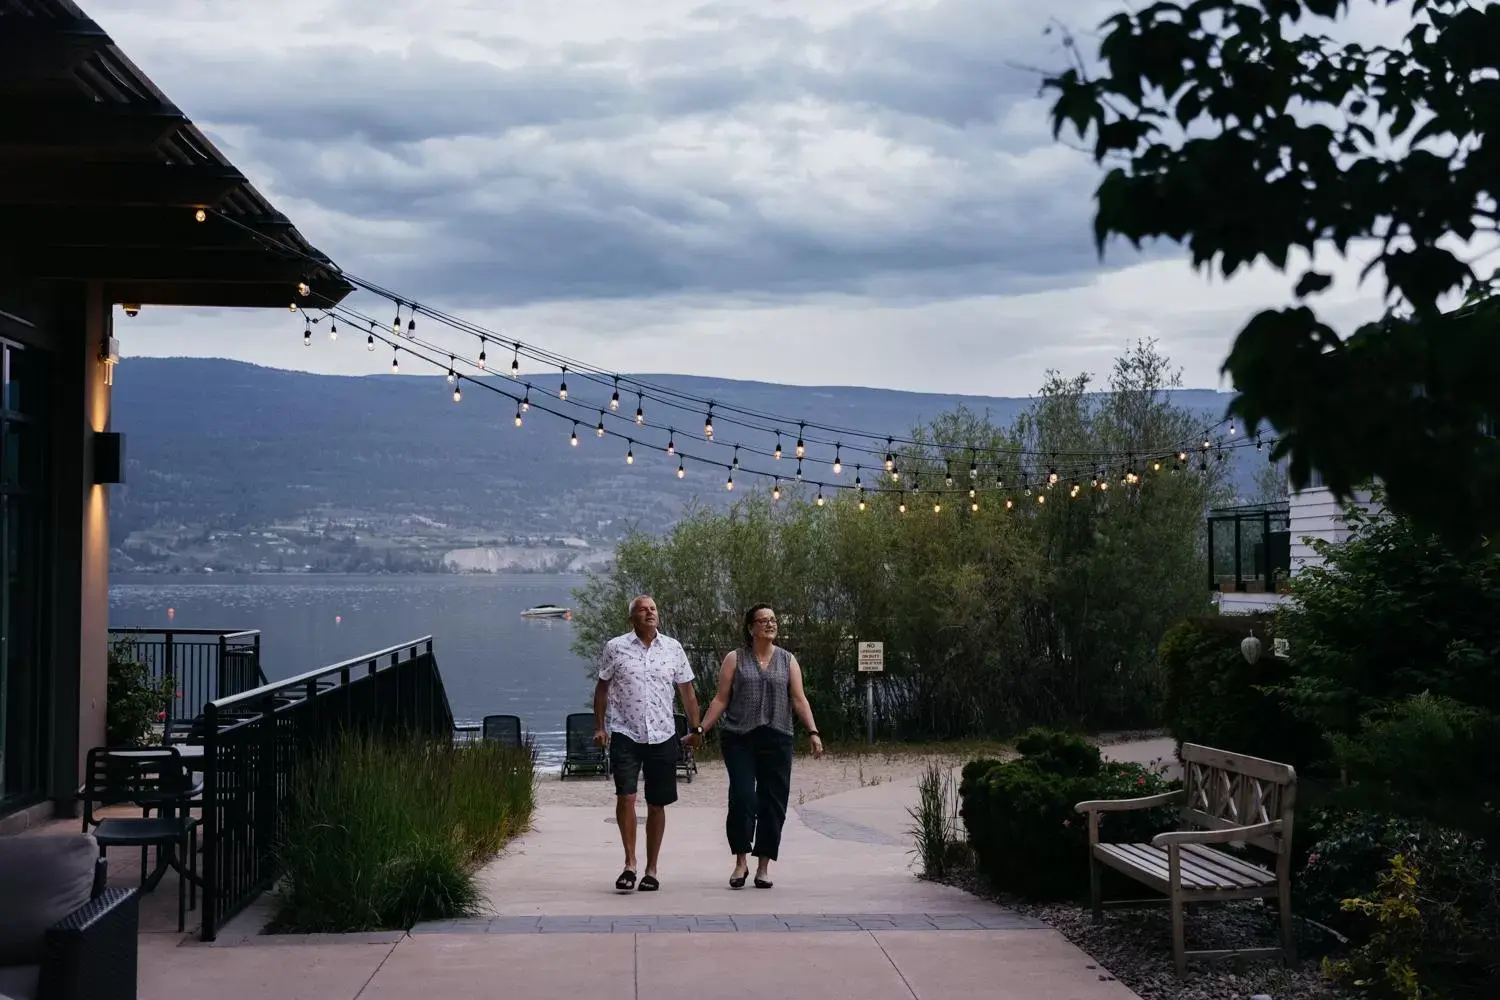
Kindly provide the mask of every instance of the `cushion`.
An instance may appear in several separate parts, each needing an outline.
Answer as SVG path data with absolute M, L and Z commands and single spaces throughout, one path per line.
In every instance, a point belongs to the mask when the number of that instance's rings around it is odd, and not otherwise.
M 40 964 L 43 956 L 45 930 L 91 900 L 98 848 L 93 836 L 81 834 L 0 837 L 0 898 L 6 901 L 0 912 L 0 966 Z
M 40 971 L 40 965 L 17 965 L 15 966 L 0 966 L 0 1000 L 35 1000 L 38 994 Z

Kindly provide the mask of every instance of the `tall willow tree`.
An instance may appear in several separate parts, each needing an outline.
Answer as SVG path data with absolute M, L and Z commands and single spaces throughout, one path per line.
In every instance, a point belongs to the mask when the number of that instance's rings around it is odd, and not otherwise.
M 625 607 L 634 593 L 651 592 L 661 609 L 663 629 L 689 648 L 703 695 L 712 689 L 723 654 L 738 645 L 740 616 L 752 603 L 770 602 L 783 622 L 781 641 L 799 655 L 821 729 L 849 734 L 862 727 L 863 703 L 855 671 L 857 641 L 884 641 L 886 669 L 877 686 L 881 729 L 889 736 L 1001 735 L 1033 722 L 1129 726 L 1151 722 L 1157 687 L 1154 647 L 1168 624 L 1206 607 L 1201 552 L 1204 507 L 1219 485 L 1219 469 L 1093 468 L 1083 456 L 1137 452 L 1144 458 L 1188 443 L 1202 430 L 1200 421 L 1170 404 L 1165 393 L 1177 378 L 1153 345 L 1142 344 L 1117 361 L 1107 392 L 1089 392 L 1089 379 L 1052 375 L 1029 411 L 1010 429 L 962 408 L 911 432 L 914 441 L 880 485 L 899 492 L 868 497 L 865 510 L 851 494 L 817 505 L 806 494 L 750 494 L 726 512 L 695 509 L 663 537 L 635 535 L 620 544 L 614 565 L 578 591 L 577 651 L 595 657 L 605 639 L 624 630 Z M 1129 471 L 1146 478 L 1138 488 L 1097 489 L 1091 481 L 1102 472 L 1114 483 Z M 933 490 L 970 481 L 973 468 L 978 510 L 960 496 L 937 496 Z M 1058 485 L 1034 487 L 1050 504 L 1022 491 L 1056 468 Z M 1008 483 L 1017 505 L 1009 509 L 994 490 L 997 480 Z

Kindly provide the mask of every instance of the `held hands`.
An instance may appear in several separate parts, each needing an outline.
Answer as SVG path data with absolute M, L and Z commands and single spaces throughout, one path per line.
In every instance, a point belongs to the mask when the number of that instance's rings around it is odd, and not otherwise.
M 684 741 L 689 748 L 695 750 L 702 746 L 703 740 L 703 735 L 689 732 L 684 738 Z
M 814 734 L 811 738 L 811 746 L 814 758 L 819 760 L 823 755 L 823 745 L 820 737 Z

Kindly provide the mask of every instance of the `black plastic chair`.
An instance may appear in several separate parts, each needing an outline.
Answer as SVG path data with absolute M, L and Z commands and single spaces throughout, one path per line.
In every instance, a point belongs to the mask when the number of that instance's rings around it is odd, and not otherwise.
M 575 774 L 588 774 L 607 775 L 609 770 L 607 751 L 594 744 L 595 718 L 592 712 L 569 714 L 566 719 L 565 730 L 566 738 L 565 753 L 560 780 Z
M 154 890 L 169 867 L 178 873 L 179 932 L 185 929 L 190 887 L 192 905 L 195 909 L 198 880 L 196 869 L 198 820 L 190 815 L 190 803 L 201 799 L 202 787 L 192 782 L 183 757 L 176 747 L 94 747 L 87 752 L 85 781 L 80 794 L 84 804 L 83 833 L 93 833 L 103 859 L 110 847 L 137 847 L 141 849 L 142 893 Z M 133 804 L 143 808 L 143 817 L 95 817 L 95 806 Z M 147 875 L 147 850 L 156 847 L 156 868 Z
M 486 741 L 496 741 L 504 745 L 518 748 L 523 746 L 521 721 L 519 716 L 504 714 L 486 715 L 482 721 L 482 739 Z
M 679 752 L 677 763 L 677 771 L 684 776 L 685 780 L 689 783 L 693 781 L 698 769 L 692 748 L 685 742 L 689 732 L 688 720 L 683 713 L 675 713 L 676 730 Z

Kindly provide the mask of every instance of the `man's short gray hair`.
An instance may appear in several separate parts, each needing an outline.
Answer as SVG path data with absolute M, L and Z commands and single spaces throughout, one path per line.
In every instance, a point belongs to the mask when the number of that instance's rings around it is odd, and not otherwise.
M 627 610 L 627 616 L 633 616 L 637 603 L 645 599 L 654 599 L 648 594 L 639 594 L 630 599 Z

